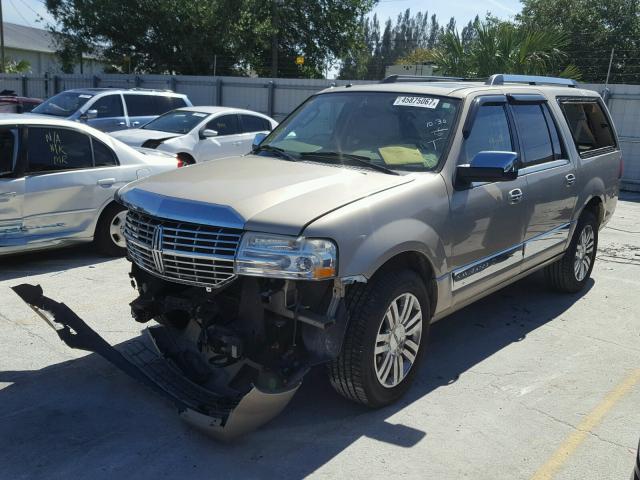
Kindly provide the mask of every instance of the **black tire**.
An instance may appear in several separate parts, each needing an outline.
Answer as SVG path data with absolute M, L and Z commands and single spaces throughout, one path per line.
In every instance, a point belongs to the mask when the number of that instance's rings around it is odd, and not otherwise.
M 598 240 L 598 221 L 591 211 L 584 211 L 580 217 L 568 248 L 559 260 L 549 265 L 545 269 L 545 276 L 548 283 L 554 290 L 564 293 L 576 293 L 583 289 L 590 277 L 595 262 Z M 593 233 L 593 247 L 590 253 L 586 255 L 590 260 L 589 265 L 583 278 L 580 278 L 575 269 L 576 254 L 581 237 L 589 228 Z
M 381 407 L 397 401 L 409 388 L 415 376 L 425 349 L 430 320 L 430 304 L 427 290 L 421 277 L 411 270 L 385 272 L 377 275 L 368 284 L 355 284 L 350 287 L 345 298 L 345 302 L 348 318 L 348 324 L 341 354 L 329 364 L 329 377 L 332 385 L 338 393 L 351 400 L 373 408 Z M 405 293 L 411 293 L 418 299 L 422 313 L 422 331 L 418 350 L 413 364 L 399 384 L 392 387 L 384 387 L 377 377 L 374 356 L 377 336 L 387 310 L 395 299 Z
M 106 255 L 116 257 L 126 255 L 126 248 L 119 246 L 111 235 L 110 228 L 112 223 L 117 215 L 126 210 L 126 208 L 116 203 L 112 203 L 105 208 L 99 219 L 96 229 L 94 240 L 96 246 L 100 252 Z

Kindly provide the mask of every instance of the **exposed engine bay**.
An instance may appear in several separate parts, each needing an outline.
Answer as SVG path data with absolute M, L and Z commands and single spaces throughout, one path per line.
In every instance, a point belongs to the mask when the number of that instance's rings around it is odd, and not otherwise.
M 215 438 L 224 439 L 233 438 L 255 429 L 280 413 L 298 389 L 304 376 L 313 365 L 326 362 L 339 354 L 346 325 L 343 303 L 344 287 L 341 281 L 304 282 L 241 276 L 217 290 L 175 283 L 153 276 L 133 263 L 130 275 L 132 285 L 140 294 L 131 304 L 133 318 L 140 323 L 155 321 L 142 336 L 117 349 L 108 344 L 66 305 L 46 297 L 39 286 L 25 284 L 14 287 L 14 291 L 42 318 L 51 326 L 69 347 L 96 352 L 126 373 L 174 403 L 185 420 Z
M 133 319 L 144 324 L 153 319 L 161 325 L 151 329 L 155 343 L 162 354 L 177 366 L 189 380 L 208 389 L 232 396 L 245 395 L 254 385 L 265 392 L 275 392 L 297 386 L 311 365 L 325 362 L 338 355 L 346 322 L 337 320 L 340 292 L 334 292 L 334 281 L 314 282 L 301 282 L 253 277 L 240 277 L 219 289 L 196 287 L 167 281 L 150 274 L 133 264 L 131 274 L 132 284 L 141 295 L 131 303 Z

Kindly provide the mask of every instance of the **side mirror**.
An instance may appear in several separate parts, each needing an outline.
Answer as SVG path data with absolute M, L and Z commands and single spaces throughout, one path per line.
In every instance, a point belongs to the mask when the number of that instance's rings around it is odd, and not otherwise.
M 508 181 L 516 179 L 518 175 L 518 154 L 514 152 L 498 151 L 482 151 L 477 154 L 469 164 L 459 165 L 456 171 L 456 182 L 463 185 L 467 185 L 473 182 L 491 182 Z
M 95 109 L 91 109 L 89 110 L 88 110 L 80 116 L 80 119 L 85 121 L 88 120 L 97 118 L 99 112 Z
M 218 136 L 218 132 L 216 130 L 210 129 L 205 129 L 201 131 L 200 136 L 202 138 L 210 138 Z
M 260 144 L 267 136 L 267 134 L 263 132 L 261 132 L 256 134 L 253 140 L 252 145 L 252 149 L 256 149 Z

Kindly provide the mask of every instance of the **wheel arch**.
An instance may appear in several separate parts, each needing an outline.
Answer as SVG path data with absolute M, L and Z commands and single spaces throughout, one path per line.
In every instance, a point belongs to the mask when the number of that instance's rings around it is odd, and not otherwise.
M 406 250 L 396 253 L 385 260 L 373 273 L 371 279 L 379 275 L 383 275 L 387 272 L 393 270 L 407 269 L 416 272 L 423 280 L 429 296 L 430 308 L 430 317 L 435 313 L 438 297 L 438 292 L 434 267 L 432 262 L 423 252 L 416 250 Z

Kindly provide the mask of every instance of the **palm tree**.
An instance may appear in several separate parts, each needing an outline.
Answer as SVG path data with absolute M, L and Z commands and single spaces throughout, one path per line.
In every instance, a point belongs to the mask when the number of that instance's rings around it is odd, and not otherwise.
M 439 66 L 439 73 L 449 75 L 479 78 L 487 77 L 495 73 L 513 73 L 535 75 L 558 75 L 579 78 L 579 72 L 575 66 L 566 64 L 567 55 L 563 52 L 569 43 L 565 36 L 551 30 L 533 30 L 506 22 L 491 22 L 485 23 L 477 22 L 474 27 L 474 35 L 466 46 L 457 32 L 448 32 L 443 35 L 440 45 L 433 53 L 434 61 Z

